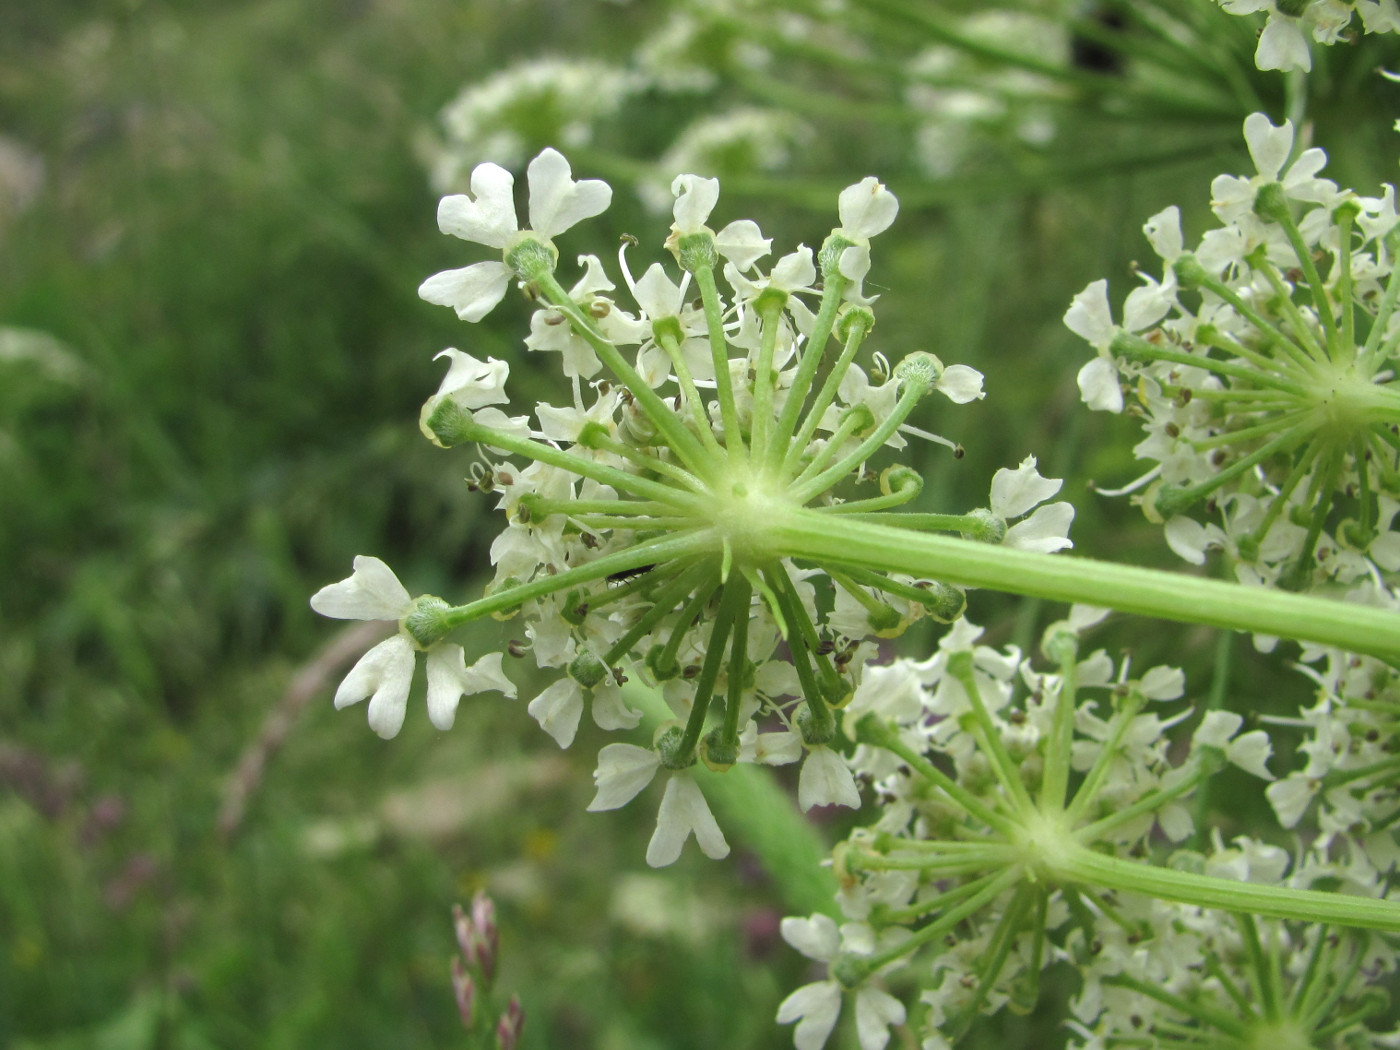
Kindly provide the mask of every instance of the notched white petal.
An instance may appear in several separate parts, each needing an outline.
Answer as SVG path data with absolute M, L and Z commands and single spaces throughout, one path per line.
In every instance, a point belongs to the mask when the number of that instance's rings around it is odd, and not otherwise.
M 372 729 L 384 739 L 395 737 L 402 726 L 413 675 L 415 660 L 412 645 L 403 635 L 397 634 L 370 649 L 354 666 L 338 688 L 334 700 L 335 708 L 340 709 L 369 697 L 368 721 Z
M 600 180 L 573 181 L 568 161 L 554 149 L 546 148 L 530 164 L 528 170 L 529 192 L 529 210 L 531 229 L 543 238 L 550 239 L 584 219 L 595 216 L 605 211 L 611 202 L 612 192 L 608 184 Z
M 419 297 L 433 304 L 451 307 L 462 320 L 475 323 L 486 316 L 504 297 L 510 283 L 510 272 L 502 262 L 487 261 L 435 274 L 424 281 L 418 289 Z
M 411 604 L 411 597 L 392 571 L 382 560 L 371 556 L 357 556 L 353 563 L 353 573 L 351 577 L 320 589 L 310 600 L 311 607 L 320 614 L 331 618 L 369 620 L 397 620 L 406 614 Z

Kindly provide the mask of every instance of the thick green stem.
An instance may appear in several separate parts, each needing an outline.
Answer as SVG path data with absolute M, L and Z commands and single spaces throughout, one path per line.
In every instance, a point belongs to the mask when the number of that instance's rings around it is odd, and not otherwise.
M 1308 923 L 1320 922 L 1400 933 L 1400 902 L 1230 880 L 1108 856 L 1084 847 L 1070 847 L 1056 857 L 1053 865 L 1056 876 L 1084 884 L 1149 896 L 1202 907 Z
M 766 524 L 767 541 L 783 556 L 915 575 L 952 583 L 1053 600 L 1103 606 L 1127 613 L 1314 642 L 1387 659 L 1400 659 L 1400 617 L 1392 611 L 1311 596 L 1250 587 L 1171 572 L 1120 565 L 1060 554 L 1044 554 L 905 530 L 794 507 Z

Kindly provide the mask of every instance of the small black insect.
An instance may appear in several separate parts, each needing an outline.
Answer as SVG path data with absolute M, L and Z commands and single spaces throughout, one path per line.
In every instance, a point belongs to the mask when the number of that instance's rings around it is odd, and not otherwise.
M 606 579 L 611 584 L 621 584 L 637 578 L 655 569 L 655 563 L 618 571 L 608 575 Z

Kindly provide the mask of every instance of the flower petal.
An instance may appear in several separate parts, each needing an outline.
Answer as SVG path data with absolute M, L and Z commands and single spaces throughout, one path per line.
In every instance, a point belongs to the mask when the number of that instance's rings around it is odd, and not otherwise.
M 372 729 L 383 738 L 390 739 L 400 731 L 403 722 L 415 664 L 413 647 L 405 636 L 397 634 L 370 649 L 354 666 L 337 689 L 334 700 L 335 708 L 340 709 L 369 697 L 368 721 Z
M 502 674 L 502 653 L 486 654 L 469 668 L 465 664 L 464 652 L 461 646 L 445 642 L 429 652 L 426 661 L 428 686 L 427 703 L 430 721 L 439 730 L 449 730 L 454 722 L 456 709 L 462 696 L 491 690 L 500 691 L 513 700 L 516 696 L 515 686 Z
M 368 620 L 397 620 L 406 614 L 411 604 L 411 597 L 392 571 L 382 560 L 371 556 L 358 556 L 353 560 L 353 576 L 322 588 L 310 599 L 311 608 L 320 614 L 332 618 Z
M 568 748 L 575 737 L 583 708 L 582 692 L 577 683 L 566 677 L 547 687 L 528 705 L 527 711 L 555 740 L 561 748 Z
M 659 811 L 656 829 L 649 844 L 646 857 L 648 865 L 654 867 L 666 866 L 678 859 L 685 840 L 693 832 L 702 851 L 714 860 L 728 855 L 729 848 L 697 784 L 688 775 L 676 774 L 668 782 Z
M 720 184 L 718 179 L 701 177 L 691 174 L 680 174 L 672 181 L 671 190 L 676 199 L 673 208 L 674 223 L 672 228 L 674 232 L 682 236 L 699 232 L 703 228 L 718 199 Z
M 898 202 L 896 197 L 874 177 L 867 177 L 859 183 L 845 188 L 840 194 L 838 200 L 838 212 L 841 228 L 847 236 L 855 240 L 867 239 L 882 232 L 892 224 L 898 212 Z
M 629 802 L 651 781 L 660 765 L 660 758 L 654 750 L 623 743 L 613 743 L 605 746 L 600 752 L 594 776 L 597 792 L 586 809 L 593 812 L 617 809 Z
M 549 239 L 563 232 L 582 220 L 603 213 L 611 203 L 612 192 L 608 184 L 600 180 L 573 181 L 568 161 L 554 149 L 547 148 L 531 161 L 528 169 L 529 191 L 529 210 L 531 229 L 541 237 Z
M 502 262 L 487 261 L 474 264 L 464 268 L 443 271 L 430 277 L 421 284 L 418 290 L 419 297 L 433 304 L 452 307 L 460 319 L 470 322 L 480 321 L 503 299 L 510 282 L 510 272 Z
M 860 808 L 861 800 L 852 773 L 840 755 L 828 747 L 820 746 L 812 749 L 803 764 L 799 779 L 799 803 L 804 813 L 815 806 L 840 805 L 855 809 Z
M 438 215 L 439 228 L 443 233 L 502 250 L 512 234 L 518 230 L 513 195 L 513 177 L 509 172 L 492 162 L 476 166 L 471 176 L 472 197 L 461 194 L 448 195 L 439 202 Z

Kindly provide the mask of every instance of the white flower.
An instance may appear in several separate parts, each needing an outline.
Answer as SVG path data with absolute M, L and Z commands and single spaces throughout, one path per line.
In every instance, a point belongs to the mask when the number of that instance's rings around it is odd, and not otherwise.
M 1192 747 L 1207 747 L 1223 751 L 1229 762 L 1262 779 L 1273 780 L 1273 776 L 1264 764 L 1271 755 L 1271 741 L 1264 730 L 1255 730 L 1238 737 L 1233 736 L 1243 723 L 1243 716 L 1233 712 L 1216 710 L 1208 712 L 1192 738 Z
M 666 245 L 673 249 L 680 238 L 707 231 L 705 223 L 718 200 L 720 180 L 701 178 L 691 174 L 681 174 L 673 180 L 671 190 L 676 199 L 673 210 L 674 222 Z M 744 219 L 732 222 L 714 236 L 716 251 L 740 270 L 747 270 L 770 251 L 772 240 L 763 238 L 759 226 L 751 220 Z
M 778 1006 L 777 1021 L 782 1024 L 797 1022 L 793 1040 L 797 1050 L 821 1050 L 834 1028 L 841 1009 L 842 988 L 833 978 L 803 986 L 792 993 Z M 826 915 L 814 915 L 811 919 L 783 918 L 780 928 L 783 939 L 806 957 L 830 965 L 840 956 L 843 934 L 851 934 L 861 941 L 868 940 L 868 928 L 852 923 L 839 931 L 834 921 Z M 888 1043 L 890 1026 L 904 1023 L 906 1016 L 905 1008 L 899 1000 L 873 985 L 864 985 L 856 993 L 856 1021 L 860 1050 L 882 1050 Z
M 842 253 L 838 262 L 838 269 L 852 284 L 847 297 L 857 301 L 863 301 L 859 287 L 870 267 L 870 239 L 887 229 L 893 223 L 898 211 L 898 199 L 873 176 L 845 188 L 838 197 L 838 212 L 840 224 L 834 232 L 853 242 Z
M 1002 540 L 1002 546 L 1051 553 L 1072 546 L 1067 534 L 1074 515 L 1074 506 L 1065 502 L 1036 507 L 1058 492 L 1063 483 L 1061 479 L 1048 479 L 1038 475 L 1035 456 L 1027 456 L 1014 471 L 1003 467 L 995 473 L 991 484 L 990 507 L 993 513 L 1004 520 L 1019 517 L 1036 508 L 1030 515 L 1008 529 Z
M 354 666 L 337 689 L 333 703 L 339 709 L 369 697 L 368 720 L 372 729 L 385 740 L 396 736 L 402 726 L 415 666 L 415 645 L 401 627 L 400 632 L 371 648 Z M 413 609 L 413 600 L 388 566 L 376 557 L 356 556 L 352 577 L 320 589 L 311 599 L 312 609 L 330 618 L 399 621 Z M 439 642 L 427 653 L 428 707 L 430 720 L 437 729 L 446 730 L 454 724 L 456 708 L 462 696 L 494 689 L 513 699 L 516 687 L 503 675 L 500 652 L 486 655 L 468 669 L 461 645 Z
M 437 218 L 442 232 L 506 252 L 528 236 L 548 242 L 581 220 L 600 214 L 611 202 L 611 188 L 600 180 L 573 181 L 568 161 L 554 149 L 544 149 L 528 167 L 530 230 L 519 231 L 514 203 L 512 174 L 493 163 L 477 165 L 471 176 L 471 195 L 455 194 L 441 199 Z M 489 261 L 439 273 L 427 279 L 419 288 L 419 296 L 432 303 L 452 307 L 463 321 L 479 321 L 502 300 L 512 274 L 504 262 Z

